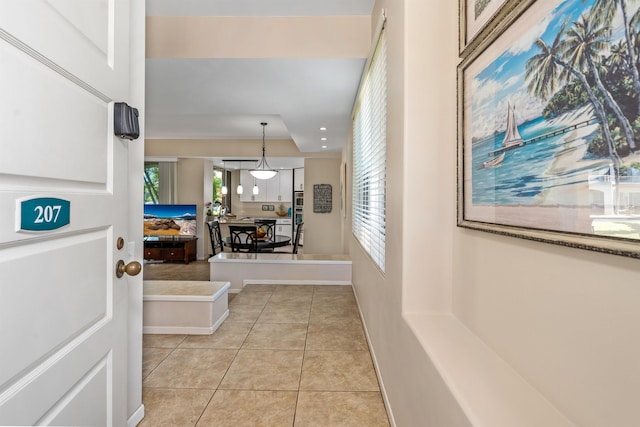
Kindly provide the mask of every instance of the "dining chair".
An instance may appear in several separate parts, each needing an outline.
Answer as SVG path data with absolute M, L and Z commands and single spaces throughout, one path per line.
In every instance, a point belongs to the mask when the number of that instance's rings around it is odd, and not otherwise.
M 260 231 L 265 233 L 263 238 L 266 240 L 274 240 L 276 232 L 276 220 L 264 219 L 255 219 L 254 222 Z M 274 252 L 273 248 L 259 248 L 258 251 L 261 252 Z
M 249 226 L 229 225 L 230 235 L 231 252 L 243 252 L 254 253 L 258 252 L 258 248 L 257 244 L 258 240 L 257 233 L 257 228 L 255 225 Z
M 294 239 L 294 243 L 292 253 L 297 255 L 298 251 L 299 243 L 302 230 L 304 222 L 299 222 L 296 227 L 295 235 Z
M 293 248 L 291 252 L 278 251 L 274 251 L 274 253 L 286 253 L 297 254 L 298 252 L 300 237 L 302 230 L 303 224 L 305 223 L 302 222 L 298 223 L 296 227 L 294 239 Z
M 276 233 L 276 220 L 262 219 L 255 219 L 254 222 L 255 225 L 259 227 L 257 228 L 265 232 L 265 237 L 269 240 L 273 240 Z
M 224 242 L 222 238 L 221 232 L 220 225 L 218 221 L 208 221 L 207 224 L 209 230 L 209 234 L 211 246 L 211 252 L 210 257 L 216 255 L 216 249 L 219 249 L 222 253 L 224 250 Z

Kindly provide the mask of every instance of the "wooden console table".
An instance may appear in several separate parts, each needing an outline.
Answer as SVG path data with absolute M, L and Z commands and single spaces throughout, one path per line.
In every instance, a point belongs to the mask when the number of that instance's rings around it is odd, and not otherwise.
M 144 241 L 144 260 L 182 260 L 187 264 L 192 260 L 196 260 L 196 243 L 197 237 L 193 236 L 145 236 Z

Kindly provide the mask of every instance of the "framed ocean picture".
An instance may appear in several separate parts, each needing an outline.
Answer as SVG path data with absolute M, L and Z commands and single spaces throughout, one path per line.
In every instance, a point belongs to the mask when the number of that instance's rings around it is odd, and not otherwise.
M 517 13 L 534 0 L 459 0 L 459 47 L 461 56 L 465 56 L 471 51 L 484 39 L 488 37 L 491 32 L 498 29 L 504 23 L 511 14 Z
M 634 2 L 597 0 L 550 0 L 533 2 L 467 57 L 458 68 L 458 226 L 569 246 L 640 258 L 640 106 L 639 47 L 636 39 L 640 31 L 639 4 Z

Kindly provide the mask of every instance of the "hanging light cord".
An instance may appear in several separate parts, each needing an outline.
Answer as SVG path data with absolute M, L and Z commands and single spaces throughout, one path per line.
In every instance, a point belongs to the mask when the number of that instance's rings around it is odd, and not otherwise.
M 265 165 L 268 169 L 271 169 L 268 164 L 266 160 L 265 136 L 265 130 L 267 123 L 265 122 L 261 122 L 262 128 L 263 126 L 262 148 L 262 158 L 256 169 L 265 169 Z

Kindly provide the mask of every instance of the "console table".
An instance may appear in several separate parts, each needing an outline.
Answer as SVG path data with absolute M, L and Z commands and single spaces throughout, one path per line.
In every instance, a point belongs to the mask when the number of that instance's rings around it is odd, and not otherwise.
M 197 237 L 193 236 L 145 236 L 144 241 L 144 260 L 182 260 L 187 264 L 192 260 L 196 260 L 196 243 Z

